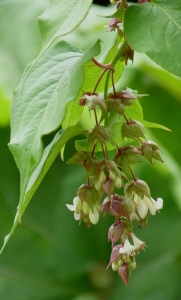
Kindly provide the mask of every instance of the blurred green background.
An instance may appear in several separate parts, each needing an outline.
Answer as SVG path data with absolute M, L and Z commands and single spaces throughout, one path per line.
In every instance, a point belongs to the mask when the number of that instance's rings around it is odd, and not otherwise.
M 150 186 L 153 198 L 162 197 L 164 201 L 164 209 L 154 217 L 149 217 L 148 229 L 139 229 L 135 223 L 135 230 L 138 237 L 149 246 L 137 258 L 138 267 L 131 275 L 129 286 L 125 287 L 118 274 L 110 270 L 106 271 L 111 251 L 111 244 L 107 242 L 107 230 L 114 221 L 108 214 L 105 218 L 100 218 L 99 224 L 88 229 L 84 224 L 79 225 L 73 218 L 73 214 L 67 210 L 65 203 L 71 203 L 78 187 L 83 183 L 84 174 L 79 166 L 68 166 L 58 158 L 53 165 L 33 198 L 24 215 L 22 225 L 18 227 L 0 258 L 0 299 L 5 300 L 101 300 L 105 299 L 150 300 L 179 300 L 181 293 L 181 169 L 181 129 L 181 80 L 167 73 L 151 62 L 144 55 L 136 54 L 134 64 L 127 67 L 119 86 L 124 89 L 129 87 L 151 96 L 143 98 L 141 102 L 146 120 L 167 126 L 173 132 L 162 131 L 158 129 L 154 129 L 148 133 L 150 138 L 157 142 L 162 150 L 165 164 L 157 163 L 154 168 L 145 161 L 135 169 L 137 176 L 146 181 Z M 28 0 L 0 0 L 0 7 L 0 241 L 2 246 L 4 236 L 10 231 L 18 202 L 19 192 L 19 174 L 7 145 L 10 137 L 9 118 L 10 105 L 13 92 L 27 63 L 34 59 L 40 50 L 41 44 L 37 21 L 37 16 L 41 14 L 47 5 L 47 0 L 32 1 Z M 99 38 L 103 41 L 103 48 L 109 43 L 112 35 L 103 28 L 107 20 L 97 16 L 110 14 L 110 7 L 104 8 L 95 5 L 82 25 L 66 39 L 85 49 Z M 74 139 L 66 145 L 65 162 L 74 152 Z

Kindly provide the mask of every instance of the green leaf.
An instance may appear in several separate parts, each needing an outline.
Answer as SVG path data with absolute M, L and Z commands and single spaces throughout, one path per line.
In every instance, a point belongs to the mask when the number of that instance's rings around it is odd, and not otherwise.
M 9 123 L 10 108 L 11 100 L 6 94 L 3 88 L 0 85 L 0 108 L 1 106 L 0 113 L 0 127 L 3 126 L 7 126 Z
M 23 214 L 25 210 L 33 195 L 37 189 L 44 177 L 47 172 L 57 156 L 60 152 L 61 148 L 66 144 L 66 142 L 74 136 L 80 134 L 83 130 L 82 126 L 78 124 L 71 127 L 70 127 L 66 129 L 60 130 L 55 136 L 52 142 L 46 147 L 41 160 L 36 168 L 29 178 L 28 182 L 26 185 L 26 189 L 23 196 L 24 196 L 22 200 L 19 204 L 19 209 L 16 214 L 12 228 L 9 234 L 5 237 L 3 246 L 0 252 L 0 255 L 10 238 L 19 222 L 19 219 Z
M 102 72 L 102 69 L 98 68 L 93 62 L 88 62 L 85 66 L 85 71 L 86 75 L 85 80 L 83 87 L 83 91 L 93 91 L 94 88 L 98 79 Z M 101 56 L 100 62 L 106 64 L 111 63 L 111 62 L 113 58 L 116 54 L 118 49 L 118 45 L 122 42 L 121 41 L 119 37 L 113 42 L 115 43 L 111 44 L 109 50 L 108 48 L 102 57 Z M 118 61 L 116 67 L 116 69 L 114 73 L 114 81 L 115 83 L 119 80 L 124 68 L 124 62 Z M 96 91 L 100 93 L 104 91 L 104 87 L 105 83 L 106 75 L 104 75 Z M 109 83 L 109 89 L 112 85 L 111 80 Z
M 131 5 L 126 11 L 124 21 L 124 26 L 126 37 L 131 47 L 136 51 L 145 53 L 154 61 L 168 71 L 180 77 L 181 77 L 181 53 L 180 49 L 181 37 L 181 4 L 180 0 L 169 1 L 167 0 L 154 0 L 151 2 L 140 5 Z
M 26 69 L 22 77 L 20 84 L 15 92 L 11 115 L 11 140 L 9 146 L 20 172 L 21 183 L 19 213 L 21 209 L 21 204 L 24 200 L 26 187 L 30 176 L 37 166 L 41 159 L 43 152 L 42 136 L 50 133 L 58 128 L 61 124 L 64 118 L 67 103 L 75 99 L 79 93 L 84 80 L 84 71 L 83 64 L 90 60 L 92 56 L 97 55 L 100 51 L 100 40 L 94 46 L 85 53 L 84 53 L 76 47 L 63 41 L 55 44 L 46 51 L 31 70 L 24 83 L 24 79 L 31 64 Z
M 120 121 L 121 122 L 115 122 L 112 126 L 112 131 L 114 136 L 114 140 L 117 146 L 120 147 L 123 142 L 122 136 L 121 132 L 122 126 L 124 123 Z
M 124 9 L 124 1 L 123 1 L 117 10 L 112 14 L 108 16 L 103 16 L 106 18 L 119 18 L 117 19 L 122 20 L 122 17 Z
M 128 119 L 130 119 L 131 118 L 141 122 L 146 128 L 155 128 L 162 129 L 164 130 L 171 131 L 170 129 L 162 125 L 156 123 L 152 123 L 144 120 L 143 117 L 143 113 L 142 108 L 138 100 L 135 100 L 133 105 L 128 107 L 126 107 L 125 113 Z
M 162 125 L 155 123 L 153 123 L 143 120 L 143 122 L 142 122 L 146 128 L 155 128 L 162 129 L 167 131 L 171 131 L 170 132 L 172 131 L 168 128 Z
M 131 118 L 141 122 L 143 121 L 143 113 L 142 108 L 138 100 L 135 100 L 133 105 L 131 106 L 126 107 L 125 112 L 127 118 L 129 119 Z
M 40 30 L 41 31 L 43 48 L 47 48 L 57 37 L 65 35 L 72 31 L 83 21 L 87 14 L 92 4 L 92 0 L 88 0 L 84 1 L 80 0 L 50 0 L 49 6 L 42 15 L 38 18 Z
M 46 50 L 54 43 L 57 38 L 64 36 L 72 31 L 83 21 L 87 14 L 92 4 L 92 0 L 88 0 L 84 1 L 80 0 L 50 0 L 48 7 L 42 15 L 38 17 L 40 30 L 42 37 L 42 48 L 39 54 L 36 59 L 35 59 L 27 70 L 27 74 L 24 75 L 24 83 L 27 77 L 32 69 L 37 63 Z

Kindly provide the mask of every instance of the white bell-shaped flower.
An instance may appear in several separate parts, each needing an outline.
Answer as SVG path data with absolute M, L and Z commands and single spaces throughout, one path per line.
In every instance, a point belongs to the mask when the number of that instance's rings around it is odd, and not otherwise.
M 138 215 L 141 219 L 145 219 L 147 215 L 148 211 L 148 206 L 139 195 L 135 194 L 134 197 L 134 201 L 136 205 L 136 211 Z
M 145 245 L 145 243 L 136 237 L 134 233 L 132 232 L 130 232 L 130 235 L 133 240 L 134 245 L 136 248 L 136 250 L 140 250 L 141 248 L 144 249 Z
M 153 198 L 149 198 L 145 196 L 144 196 L 143 200 L 147 206 L 150 214 L 155 215 L 157 210 L 161 209 L 163 206 L 163 200 L 162 198 L 158 198 L 156 202 Z
M 125 241 L 124 246 L 119 249 L 119 253 L 121 254 L 132 255 L 130 254 L 134 253 L 135 250 L 137 250 L 135 246 L 131 245 L 128 239 L 128 237 Z

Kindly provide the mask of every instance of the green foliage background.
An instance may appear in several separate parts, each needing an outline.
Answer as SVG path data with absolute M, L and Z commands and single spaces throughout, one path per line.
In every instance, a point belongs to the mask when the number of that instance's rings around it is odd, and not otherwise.
M 181 228 L 181 184 L 180 135 L 181 97 L 181 80 L 162 70 L 152 63 L 143 55 L 136 55 L 135 63 L 131 66 L 127 67 L 120 83 L 121 88 L 129 87 L 150 96 L 141 101 L 146 120 L 164 125 L 172 130 L 172 133 L 155 129 L 148 133 L 156 139 L 162 150 L 165 164 L 158 163 L 154 169 L 148 163 L 140 164 L 135 171 L 139 177 L 148 182 L 151 189 L 153 198 L 160 196 L 164 199 L 164 209 L 154 217 L 149 217 L 149 229 L 137 229 L 137 236 L 149 246 L 138 258 L 138 267 L 131 277 L 129 286 L 125 287 L 118 275 L 110 270 L 106 271 L 112 246 L 107 241 L 107 230 L 114 220 L 110 217 L 101 218 L 98 225 L 87 229 L 83 223 L 80 227 L 64 204 L 71 203 L 77 189 L 82 182 L 84 174 L 80 167 L 67 165 L 58 158 L 54 163 L 34 197 L 14 235 L 0 258 L 0 298 L 4 300 L 27 300 L 31 299 L 44 300 L 88 300 L 109 299 L 113 300 L 122 299 L 136 300 L 145 299 L 178 300 L 181 293 L 180 279 L 181 275 L 181 244 L 180 240 Z M 47 1 L 16 0 L 18 1 L 1 1 L 0 6 L 0 154 L 0 240 L 2 245 L 4 236 L 8 233 L 11 228 L 19 197 L 19 174 L 7 145 L 9 141 L 9 109 L 13 90 L 16 86 L 25 67 L 38 53 L 40 49 L 40 35 L 38 29 L 37 18 L 45 9 Z M 110 42 L 111 33 L 107 33 L 102 27 L 108 21 L 94 15 L 108 15 L 110 10 L 96 7 L 92 8 L 87 18 L 74 33 L 70 34 L 67 39 L 84 50 L 99 38 L 103 41 L 103 48 Z M 74 152 L 74 140 L 71 140 L 66 147 L 65 156 L 65 162 Z M 81 120 L 85 122 L 86 116 Z

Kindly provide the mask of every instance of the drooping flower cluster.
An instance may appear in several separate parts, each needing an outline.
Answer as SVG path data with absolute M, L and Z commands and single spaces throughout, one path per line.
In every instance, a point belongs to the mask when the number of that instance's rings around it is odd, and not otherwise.
M 90 111 L 94 111 L 95 116 L 95 127 L 86 132 L 87 137 L 83 151 L 79 150 L 73 157 L 69 159 L 68 163 L 74 163 L 81 164 L 87 173 L 87 184 L 83 184 L 78 190 L 72 205 L 67 204 L 68 209 L 74 212 L 74 218 L 80 222 L 84 221 L 89 228 L 91 224 L 97 224 L 100 212 L 110 214 L 115 218 L 115 222 L 110 228 L 108 232 L 108 239 L 111 240 L 113 249 L 108 267 L 111 265 L 113 270 L 118 272 L 125 284 L 128 284 L 128 279 L 131 273 L 136 267 L 136 255 L 140 250 L 145 248 L 145 243 L 141 241 L 134 235 L 132 221 L 136 220 L 140 227 L 147 226 L 148 220 L 148 215 L 155 215 L 156 211 L 160 210 L 163 205 L 163 200 L 159 197 L 156 202 L 151 196 L 150 190 L 146 182 L 135 177 L 131 168 L 131 164 L 141 163 L 140 157 L 144 157 L 151 163 L 155 160 L 162 161 L 159 148 L 154 142 L 146 141 L 146 133 L 144 125 L 142 123 L 132 119 L 128 120 L 125 114 L 125 107 L 133 105 L 137 94 L 137 98 L 142 97 L 130 89 L 117 92 L 108 96 L 108 112 L 116 111 L 116 113 L 125 117 L 125 121 L 120 128 L 122 138 L 130 139 L 138 142 L 142 146 L 128 145 L 124 145 L 120 147 L 115 143 L 114 134 L 111 129 L 107 126 L 100 125 L 97 121 L 96 108 L 100 106 L 100 109 L 105 110 L 106 102 L 100 95 L 95 93 L 91 96 L 90 92 L 86 93 L 79 101 L 79 105 L 87 106 Z M 115 155 L 112 160 L 108 156 L 107 145 L 108 143 L 115 148 Z M 102 152 L 102 160 L 96 156 L 97 152 Z M 129 172 L 132 175 L 133 179 L 129 181 L 128 176 Z M 107 197 L 102 201 L 103 195 Z M 114 245 L 120 240 L 120 244 Z M 120 191 L 119 195 L 115 190 Z M 131 239 L 133 244 L 129 243 Z M 122 188 L 125 191 L 121 192 Z
M 153 164 L 155 160 L 163 162 L 160 153 L 159 147 L 153 142 L 146 139 L 146 130 L 144 124 L 138 120 L 128 117 L 127 110 L 130 106 L 134 106 L 139 98 L 148 95 L 140 95 L 135 91 L 128 88 L 126 90 L 116 91 L 114 83 L 114 76 L 115 67 L 112 63 L 104 65 L 93 59 L 93 62 L 99 67 L 104 69 L 98 80 L 93 91 L 84 92 L 78 103 L 94 114 L 95 120 L 95 126 L 89 130 L 85 130 L 86 139 L 76 143 L 76 148 L 77 152 L 73 157 L 68 160 L 69 164 L 74 163 L 82 165 L 86 173 L 87 182 L 80 186 L 76 196 L 73 200 L 73 205 L 67 204 L 67 208 L 74 212 L 74 218 L 80 222 L 84 221 L 89 228 L 91 224 L 98 224 L 100 211 L 103 214 L 108 213 L 114 217 L 115 221 L 108 231 L 108 241 L 112 241 L 112 251 L 108 267 L 111 265 L 113 270 L 118 272 L 125 284 L 128 284 L 128 280 L 132 270 L 136 269 L 136 255 L 140 250 L 145 249 L 145 243 L 138 239 L 133 232 L 133 221 L 137 220 L 139 227 L 147 226 L 148 220 L 148 215 L 153 215 L 163 207 L 163 200 L 159 197 L 156 202 L 151 196 L 150 190 L 146 182 L 134 176 L 132 165 L 143 161 L 139 158 L 143 157 Z M 124 12 L 127 7 L 127 0 L 120 1 L 110 1 L 117 4 L 117 11 L 120 12 L 120 17 L 113 18 L 108 26 L 111 31 L 117 29 L 119 37 L 123 38 L 124 34 L 121 25 Z M 95 91 L 97 88 L 103 76 L 109 70 L 108 75 L 112 73 L 112 81 L 113 93 L 105 93 L 105 98 Z M 126 65 L 129 59 L 133 61 L 134 52 L 129 45 L 121 42 L 118 48 L 118 52 L 123 47 L 120 57 L 117 59 L 124 60 Z M 111 148 L 115 152 L 114 156 L 110 156 L 108 152 Z M 114 129 L 114 123 L 118 122 L 119 128 Z M 101 112 L 101 116 L 98 119 L 97 111 Z M 129 144 L 131 139 L 134 144 Z M 111 121 L 115 116 L 115 122 Z M 117 138 L 121 136 L 120 140 Z

